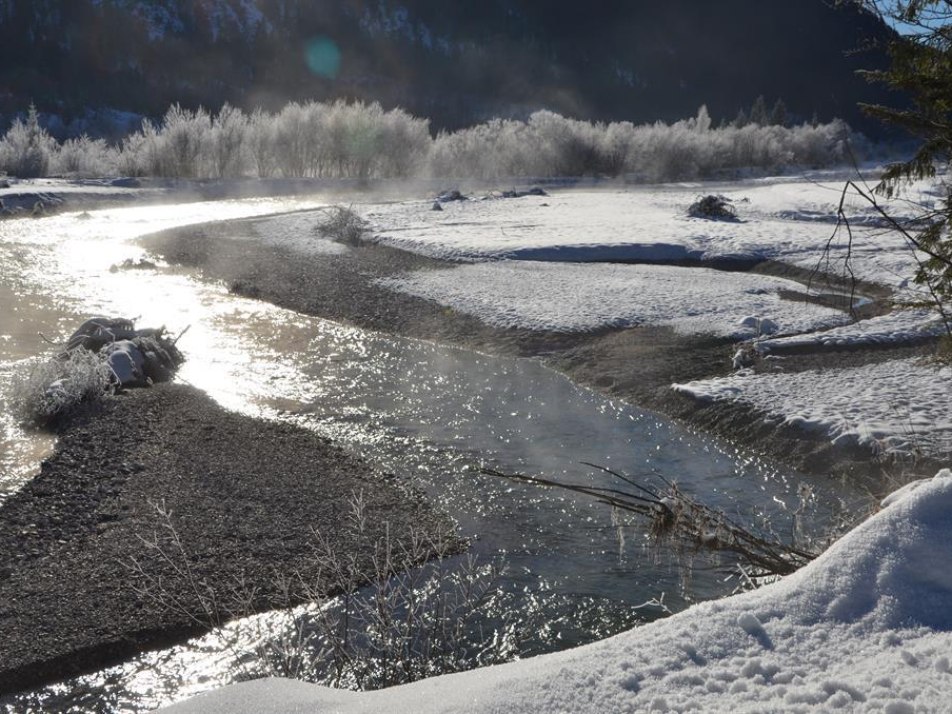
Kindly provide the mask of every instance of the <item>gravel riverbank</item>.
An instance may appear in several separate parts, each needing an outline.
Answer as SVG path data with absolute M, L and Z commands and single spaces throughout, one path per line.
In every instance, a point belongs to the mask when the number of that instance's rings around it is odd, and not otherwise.
M 235 606 L 231 594 L 242 580 L 256 588 L 252 606 L 255 610 L 288 604 L 276 583 L 293 575 L 314 582 L 316 565 L 311 557 L 314 528 L 336 542 L 356 491 L 364 493 L 371 539 L 383 534 L 386 523 L 397 542 L 414 529 L 433 532 L 448 526 L 423 500 L 315 434 L 292 426 L 257 420 L 225 411 L 196 389 L 179 385 L 161 385 L 108 399 L 99 411 L 76 420 L 60 437 L 55 454 L 43 464 L 41 473 L 0 507 L 0 693 L 15 692 L 119 662 L 144 649 L 162 646 L 205 629 L 185 612 L 202 613 L 203 605 L 191 583 L 175 569 L 186 564 L 199 591 L 209 593 L 225 614 Z M 133 558 L 185 608 L 168 608 L 137 591 L 146 582 L 130 568 Z M 157 537 L 171 563 L 143 543 Z M 172 541 L 169 522 L 182 543 L 182 553 Z M 342 551 L 351 546 L 337 542 Z

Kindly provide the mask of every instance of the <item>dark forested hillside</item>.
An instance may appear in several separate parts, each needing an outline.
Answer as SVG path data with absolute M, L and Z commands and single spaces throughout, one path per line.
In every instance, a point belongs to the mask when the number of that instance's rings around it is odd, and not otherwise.
M 705 102 L 715 119 L 730 118 L 762 93 L 769 103 L 783 97 L 793 118 L 840 116 L 867 128 L 854 107 L 858 99 L 875 99 L 879 91 L 855 76 L 855 69 L 883 63 L 877 54 L 849 55 L 869 38 L 887 32 L 876 20 L 852 8 L 832 8 L 830 0 L 666 0 L 601 0 L 596 3 L 560 0 L 484 0 L 479 3 L 455 3 L 439 0 L 0 0 L 0 115 L 20 110 L 32 99 L 42 111 L 73 117 L 88 107 L 107 107 L 159 115 L 172 102 L 216 108 L 226 101 L 247 108 L 260 105 L 270 109 L 291 99 L 362 98 L 433 117 L 435 127 L 455 127 L 494 115 L 521 116 L 541 107 L 586 119 L 670 120 L 690 115 Z

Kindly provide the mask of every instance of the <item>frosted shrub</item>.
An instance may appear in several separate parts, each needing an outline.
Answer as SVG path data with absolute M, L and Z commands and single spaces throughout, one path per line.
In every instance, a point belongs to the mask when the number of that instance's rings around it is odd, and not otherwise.
M 203 170 L 203 161 L 209 152 L 212 143 L 211 120 L 207 112 L 203 109 L 192 111 L 175 104 L 169 109 L 164 118 L 161 132 L 158 137 L 159 159 L 163 175 L 175 178 L 196 178 L 206 175 Z
M 199 602 L 191 605 L 169 588 L 169 581 L 155 573 L 147 558 L 129 561 L 133 586 L 141 597 L 204 628 L 217 628 L 218 639 L 227 643 L 235 657 L 234 670 L 238 678 L 287 677 L 339 688 L 375 690 L 434 676 L 497 664 L 514 659 L 520 630 L 496 584 L 503 566 L 477 563 L 474 558 L 457 557 L 460 543 L 451 530 L 416 529 L 399 539 L 388 533 L 375 537 L 362 494 L 356 494 L 339 532 L 331 534 L 314 529 L 313 549 L 302 554 L 302 565 L 311 575 L 279 579 L 275 585 L 289 606 L 302 600 L 311 604 L 280 615 L 271 613 L 253 618 L 255 593 L 247 591 L 247 583 L 237 583 L 227 593 L 216 592 L 205 580 L 197 581 L 191 569 L 192 555 L 176 531 L 170 510 L 156 504 L 160 527 L 141 540 L 146 550 L 191 582 L 190 589 Z M 247 619 L 226 625 L 236 615 Z
M 341 206 L 335 206 L 328 209 L 324 219 L 317 224 L 317 232 L 323 237 L 352 245 L 359 244 L 363 235 L 367 228 L 366 222 L 352 209 Z
M 22 422 L 44 426 L 50 425 L 83 404 L 97 401 L 106 393 L 110 380 L 110 371 L 104 360 L 97 354 L 84 349 L 76 349 L 37 365 L 15 381 L 12 402 L 14 412 Z
M 534 137 L 525 123 L 513 120 L 494 119 L 482 124 L 452 133 L 440 132 L 432 147 L 429 162 L 429 174 L 434 177 L 467 177 L 485 179 L 514 176 L 542 175 L 543 162 L 537 154 Z
M 211 173 L 218 178 L 243 176 L 245 170 L 248 127 L 248 120 L 241 111 L 225 103 L 216 116 L 212 118 L 209 154 Z
M 598 171 L 599 165 L 599 156 L 597 148 L 599 135 L 604 132 L 604 126 L 565 118 L 558 114 L 550 111 L 539 111 L 532 114 L 528 121 L 528 134 L 531 138 L 531 142 L 539 151 L 538 157 L 542 162 L 541 173 L 559 176 L 580 176 Z
M 78 138 L 65 141 L 56 152 L 52 162 L 55 173 L 82 178 L 91 178 L 104 176 L 115 173 L 117 168 L 117 154 L 102 139 L 94 140 L 85 135 Z
M 56 148 L 56 142 L 39 124 L 38 113 L 32 104 L 25 122 L 18 118 L 0 142 L 0 171 L 23 178 L 35 178 L 49 175 L 51 158 Z

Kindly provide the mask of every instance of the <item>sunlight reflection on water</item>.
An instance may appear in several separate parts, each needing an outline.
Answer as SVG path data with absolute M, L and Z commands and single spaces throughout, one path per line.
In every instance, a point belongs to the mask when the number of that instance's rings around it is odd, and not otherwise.
M 13 374 L 53 349 L 45 338 L 61 344 L 82 321 L 94 315 L 137 317 L 139 326 L 166 325 L 173 334 L 191 326 L 180 344 L 194 359 L 183 369 L 182 378 L 199 385 L 227 407 L 253 412 L 257 396 L 274 391 L 272 387 L 255 382 L 247 368 L 252 361 L 244 341 L 242 322 L 258 316 L 259 323 L 275 310 L 264 304 L 228 298 L 224 286 L 203 283 L 171 271 L 112 270 L 112 266 L 143 257 L 143 250 L 129 241 L 147 233 L 205 221 L 221 220 L 322 206 L 316 201 L 262 199 L 254 200 L 124 208 L 0 222 L 0 323 L 0 446 L 4 455 L 0 464 L 0 500 L 34 472 L 53 444 L 49 436 L 22 430 L 9 410 L 10 387 Z M 262 368 L 256 374 L 264 378 Z
M 62 341 L 81 319 L 97 313 L 137 317 L 139 326 L 166 325 L 174 335 L 189 327 L 179 343 L 188 358 L 178 378 L 204 390 L 225 407 L 252 415 L 288 420 L 329 436 L 365 457 L 378 468 L 419 485 L 456 517 L 478 556 L 489 561 L 505 553 L 510 607 L 528 608 L 541 600 L 561 631 L 559 648 L 609 634 L 657 612 L 634 613 L 632 606 L 665 592 L 672 609 L 731 591 L 719 572 L 698 572 L 686 589 L 679 568 L 647 547 L 646 534 L 635 529 L 621 546 L 608 510 L 574 494 L 543 491 L 479 476 L 478 464 L 586 483 L 604 483 L 605 477 L 578 462 L 589 461 L 629 473 L 662 472 L 713 505 L 745 518 L 770 514 L 775 522 L 784 523 L 784 503 L 794 506 L 801 475 L 784 471 L 717 441 L 699 438 L 657 417 L 580 388 L 534 361 L 499 358 L 361 331 L 230 295 L 224 286 L 200 281 L 171 269 L 109 272 L 112 265 L 144 256 L 141 249 L 127 241 L 144 233 L 205 220 L 233 218 L 309 207 L 299 202 L 266 200 L 98 211 L 85 221 L 74 215 L 0 223 L 0 265 L 19 267 L 3 274 L 0 299 L 24 316 L 19 323 L 0 322 L 0 391 L 8 393 L 11 372 L 43 346 L 38 331 Z M 190 645 L 143 656 L 126 665 L 34 694 L 42 700 L 76 702 L 81 692 L 95 692 L 106 711 L 147 709 L 234 679 L 233 634 L 218 633 Z M 4 410 L 1 438 L 15 466 L 6 461 L 0 491 L 10 492 L 34 469 L 51 442 L 18 430 Z M 820 503 L 834 503 L 844 494 L 831 484 L 812 480 Z M 552 648 L 530 641 L 523 655 Z M 292 615 L 275 613 L 275 623 Z

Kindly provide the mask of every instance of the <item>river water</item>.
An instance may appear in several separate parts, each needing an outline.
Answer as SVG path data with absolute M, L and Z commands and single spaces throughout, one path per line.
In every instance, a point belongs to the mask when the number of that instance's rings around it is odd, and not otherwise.
M 729 594 L 738 582 L 724 579 L 725 568 L 701 567 L 687 577 L 675 558 L 658 551 L 639 527 L 620 528 L 606 507 L 568 493 L 541 490 L 479 475 L 480 465 L 579 483 L 604 485 L 606 476 L 581 462 L 590 462 L 636 476 L 658 473 L 745 523 L 769 522 L 777 532 L 788 533 L 802 486 L 809 486 L 811 526 L 818 530 L 861 497 L 846 486 L 792 472 L 717 440 L 699 436 L 656 416 L 581 388 L 536 361 L 496 357 L 363 331 L 233 296 L 224 287 L 170 268 L 110 271 L 110 267 L 144 255 L 131 239 L 156 230 L 200 222 L 314 208 L 319 202 L 258 200 L 119 209 L 0 223 L 0 500 L 27 480 L 53 445 L 50 438 L 20 429 L 6 404 L 15 378 L 50 347 L 42 336 L 60 342 L 82 320 L 96 313 L 139 318 L 140 326 L 166 325 L 173 333 L 189 328 L 179 343 L 189 359 L 178 378 L 202 389 L 227 408 L 263 418 L 292 421 L 334 439 L 367 458 L 375 466 L 421 487 L 457 520 L 477 559 L 505 564 L 499 583 L 511 611 L 543 618 L 546 633 L 524 638 L 517 650 L 524 656 L 590 641 L 699 601 Z M 67 710 L 142 711 L 227 682 L 236 676 L 233 635 L 213 634 L 194 643 L 143 656 L 123 666 L 35 692 L 9 703 L 12 708 L 42 705 Z M 273 613 L 275 628 L 292 614 Z

